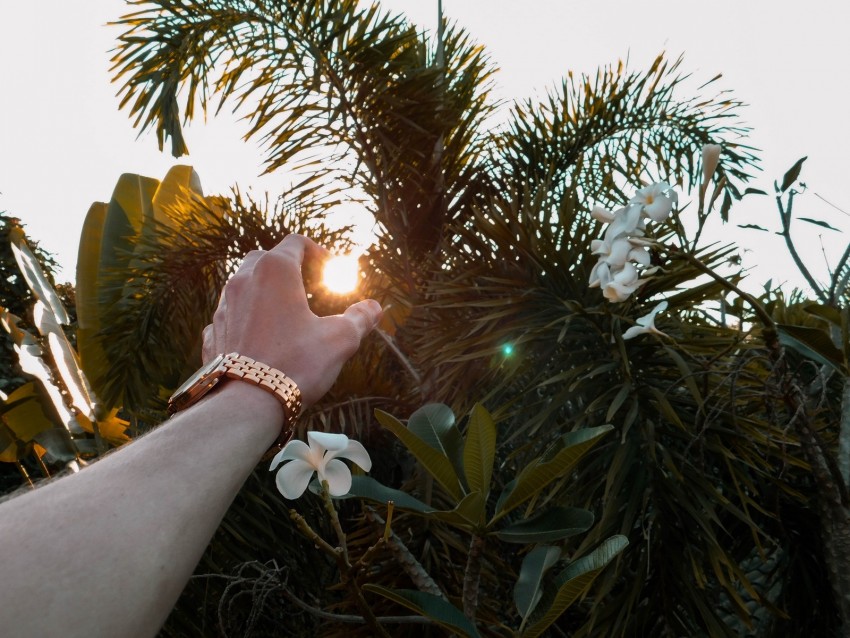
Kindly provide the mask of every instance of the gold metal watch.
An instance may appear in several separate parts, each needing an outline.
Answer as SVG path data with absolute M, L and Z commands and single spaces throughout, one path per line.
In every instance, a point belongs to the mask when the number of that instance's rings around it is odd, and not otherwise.
M 300 414 L 301 406 L 301 393 L 295 382 L 281 371 L 234 352 L 227 354 L 221 354 L 200 369 L 175 391 L 168 403 L 168 413 L 172 414 L 192 406 L 217 386 L 223 379 L 236 379 L 251 383 L 271 393 L 284 405 L 286 417 L 283 432 L 289 432 Z

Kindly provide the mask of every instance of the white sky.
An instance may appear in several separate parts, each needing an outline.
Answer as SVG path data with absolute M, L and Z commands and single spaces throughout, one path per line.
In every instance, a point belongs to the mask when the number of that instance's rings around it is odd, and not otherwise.
M 849 115 L 850 3 L 840 0 L 718 0 L 702 3 L 679 0 L 443 0 L 445 14 L 467 28 L 486 47 L 499 68 L 497 96 L 509 99 L 540 95 L 569 71 L 593 73 L 598 67 L 628 56 L 632 69 L 643 69 L 663 49 L 671 59 L 685 53 L 684 68 L 702 82 L 722 72 L 724 77 L 718 85 L 749 104 L 742 116 L 755 129 L 749 142 L 762 150 L 764 171 L 753 185 L 772 193 L 772 183 L 802 155 L 810 156 L 802 173 L 811 194 L 798 200 L 796 211 L 850 231 L 850 218 L 813 196 L 814 191 L 846 212 L 850 210 L 847 177 L 850 173 L 850 120 Z M 0 0 L 0 209 L 23 219 L 29 233 L 64 266 L 59 279 L 73 280 L 79 234 L 86 211 L 93 201 L 108 201 L 119 174 L 129 171 L 161 179 L 176 160 L 158 150 L 152 133 L 138 139 L 126 112 L 117 110 L 116 86 L 109 83 L 109 54 L 119 30 L 104 25 L 128 11 L 124 0 Z M 191 155 L 178 161 L 194 165 L 207 193 L 225 192 L 234 184 L 275 195 L 288 185 L 288 177 L 280 172 L 260 179 L 263 152 L 253 143 L 240 140 L 245 129 L 234 115 L 226 114 L 204 124 L 193 125 L 186 134 Z M 746 263 L 758 266 L 750 284 L 794 278 L 778 241 L 765 233 L 742 232 L 743 241 L 751 250 Z M 849 237 L 800 222 L 800 244 L 807 249 L 807 262 L 821 275 L 826 271 L 818 237 L 822 234 L 834 263 Z M 779 228 L 773 198 L 754 198 L 733 217 L 734 223 L 754 223 Z M 430 30 L 436 24 L 436 0 L 387 0 L 384 7 L 402 10 L 415 22 Z

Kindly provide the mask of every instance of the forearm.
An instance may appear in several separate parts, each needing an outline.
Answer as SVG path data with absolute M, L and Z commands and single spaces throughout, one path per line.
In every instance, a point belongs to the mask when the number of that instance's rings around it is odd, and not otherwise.
M 165 423 L 150 434 L 72 476 L 54 482 L 4 504 L 0 512 L 0 560 L 3 567 L 1 617 L 4 635 L 125 636 L 152 636 L 164 621 L 238 490 L 278 434 L 284 410 L 271 395 L 244 383 L 230 382 L 197 405 Z

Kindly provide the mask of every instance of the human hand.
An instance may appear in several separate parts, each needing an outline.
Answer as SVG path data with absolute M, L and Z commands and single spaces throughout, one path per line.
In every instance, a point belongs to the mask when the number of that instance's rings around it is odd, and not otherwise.
M 380 305 L 374 300 L 364 300 L 350 306 L 340 315 L 318 317 L 309 309 L 300 266 L 306 259 L 325 260 L 330 253 L 306 237 L 291 233 L 270 251 L 253 251 L 248 254 L 237 272 L 226 284 L 212 322 L 205 330 L 203 354 L 205 363 L 221 353 L 237 352 L 282 371 L 298 385 L 305 408 L 318 400 L 333 384 L 344 362 L 356 352 L 363 337 L 377 325 L 382 313 Z

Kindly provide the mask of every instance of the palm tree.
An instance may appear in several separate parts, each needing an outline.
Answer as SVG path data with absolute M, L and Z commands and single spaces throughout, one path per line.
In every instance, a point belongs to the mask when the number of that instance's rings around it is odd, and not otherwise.
M 700 279 L 706 267 L 736 281 L 733 246 L 702 246 L 676 217 L 657 232 L 664 249 L 652 257 L 663 270 L 630 301 L 614 307 L 586 285 L 593 262 L 589 245 L 600 229 L 588 214 L 592 205 L 620 206 L 643 180 L 665 179 L 686 189 L 699 185 L 698 152 L 705 143 L 722 143 L 723 155 L 715 179 L 722 218 L 726 219 L 757 158 L 740 140 L 739 102 L 727 95 L 683 97 L 688 76 L 661 55 L 646 71 L 634 72 L 622 64 L 601 69 L 595 77 L 569 77 L 541 101 L 526 100 L 505 111 L 488 99 L 493 70 L 483 49 L 460 27 L 444 24 L 435 43 L 403 18 L 351 0 L 280 1 L 264 0 L 152 0 L 118 22 L 126 28 L 112 62 L 125 106 L 142 129 L 152 128 L 177 157 L 187 152 L 180 127 L 201 109 L 231 105 L 246 112 L 246 137 L 260 138 L 267 152 L 266 170 L 291 170 L 303 177 L 298 191 L 323 198 L 363 197 L 377 224 L 375 244 L 363 258 L 367 291 L 388 307 L 385 337 L 366 344 L 330 395 L 304 420 L 304 427 L 352 427 L 378 447 L 392 445 L 370 416 L 375 406 L 405 417 L 425 402 L 440 401 L 462 414 L 480 399 L 499 416 L 499 469 L 505 478 L 568 431 L 612 422 L 617 431 L 580 467 L 569 492 L 552 490 L 546 500 L 590 508 L 600 521 L 579 551 L 616 532 L 630 537 L 631 546 L 591 598 L 560 622 L 561 630 L 587 635 L 738 635 L 759 609 L 789 608 L 788 594 L 814 562 L 804 551 L 813 531 L 799 524 L 805 496 L 812 491 L 787 416 L 763 342 L 739 327 L 753 318 L 746 306 L 735 307 L 740 324 L 734 328 L 708 310 L 729 292 L 720 281 Z M 247 560 L 258 552 L 291 562 L 277 540 L 286 508 L 258 475 L 241 495 L 207 556 L 206 569 L 213 570 L 227 557 Z M 411 527 L 409 545 L 449 589 L 466 549 L 449 530 Z M 675 339 L 622 341 L 622 330 L 662 294 L 671 304 L 664 328 Z M 496 574 L 510 567 L 493 551 L 483 557 L 481 617 L 495 623 L 505 591 Z M 180 254 L 180 272 L 192 271 L 192 238 L 150 270 L 153 287 L 174 285 L 167 265 Z M 778 631 L 832 627 L 829 603 L 816 603 L 823 579 L 805 595 L 828 612 L 810 620 L 772 621 Z M 778 595 L 746 570 L 761 559 L 786 587 Z M 389 453 L 375 472 L 390 480 L 417 479 Z M 182 631 L 200 590 L 190 586 L 172 621 Z M 164 333 L 186 334 L 188 312 L 178 312 L 162 323 Z M 156 310 L 141 302 L 124 306 L 130 322 Z M 711 212 L 711 206 L 689 213 L 699 229 Z M 391 583 L 396 573 L 384 566 L 374 579 Z M 237 258 L 244 246 L 221 255 Z M 162 334 L 152 345 L 167 348 Z

